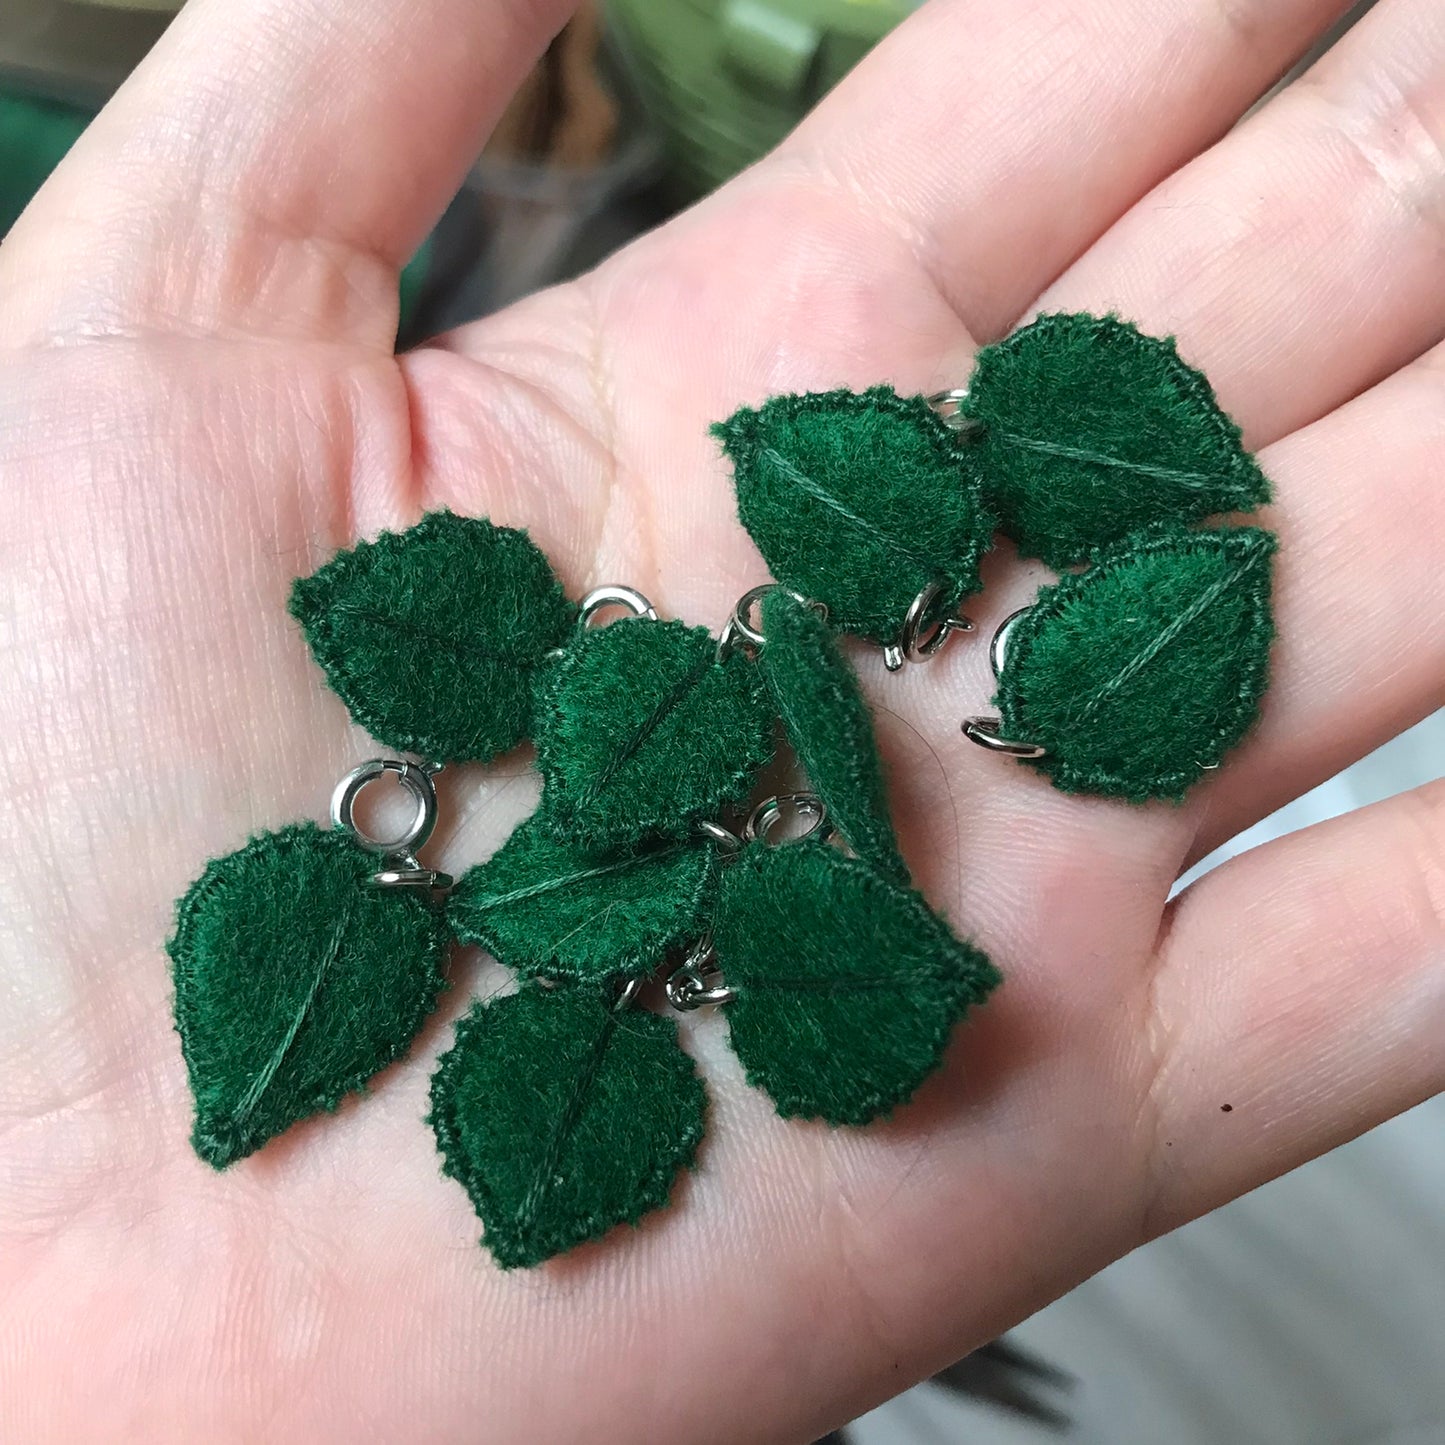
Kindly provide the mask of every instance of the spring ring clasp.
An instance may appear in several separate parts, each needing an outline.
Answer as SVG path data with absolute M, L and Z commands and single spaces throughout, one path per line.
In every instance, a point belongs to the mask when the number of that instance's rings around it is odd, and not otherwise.
M 758 804 L 749 816 L 743 832 L 743 840 L 768 842 L 774 830 L 784 823 L 794 820 L 804 820 L 808 826 L 785 841 L 794 843 L 816 835 L 822 842 L 831 837 L 833 830 L 825 803 L 818 795 L 807 791 L 770 796 Z
M 370 880 L 377 886 L 440 889 L 450 888 L 452 876 L 421 866 L 416 855 L 433 833 L 437 819 L 437 797 L 433 776 L 443 766 L 390 759 L 370 759 L 356 766 L 339 781 L 332 795 L 330 813 L 333 827 L 347 831 L 361 848 L 380 856 L 384 865 Z M 378 840 L 363 831 L 354 818 L 355 801 L 363 789 L 370 783 L 392 773 L 414 801 L 413 820 L 401 836 L 391 840 Z

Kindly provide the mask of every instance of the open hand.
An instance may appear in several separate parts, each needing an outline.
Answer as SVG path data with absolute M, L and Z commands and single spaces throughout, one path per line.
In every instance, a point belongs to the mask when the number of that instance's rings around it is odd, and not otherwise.
M 0 249 L 0 421 L 4 883 L 0 883 L 0 1434 L 8 1441 L 738 1442 L 805 1439 L 956 1357 L 1127 1250 L 1433 1093 L 1445 1078 L 1445 791 L 1430 788 L 1249 853 L 1167 904 L 1182 866 L 1440 705 L 1445 668 L 1445 285 L 1445 13 L 1436 0 L 1386 0 L 1318 67 L 1232 131 L 1229 127 L 1336 17 L 1340 0 L 933 0 L 880 47 L 772 158 L 590 275 L 410 354 L 393 356 L 396 276 L 567 7 L 557 0 L 194 0 Z M 627 581 L 672 615 L 715 625 L 765 570 L 742 529 L 708 423 L 773 392 L 889 382 L 908 392 L 959 384 L 975 349 L 1038 309 L 1118 310 L 1207 371 L 1276 485 L 1278 647 L 1261 725 L 1184 808 L 1072 798 L 962 739 L 957 720 L 987 707 L 987 647 L 970 640 L 895 678 L 858 655 L 883 738 L 904 850 L 929 897 L 994 957 L 1007 983 L 959 1032 L 946 1067 L 895 1120 L 860 1132 L 782 1121 L 743 1082 L 716 1016 L 684 1025 L 715 1100 L 700 1168 L 662 1214 L 537 1272 L 497 1272 L 461 1187 L 442 1178 L 425 1116 L 427 1075 L 480 965 L 463 961 L 441 1016 L 372 1091 L 219 1176 L 195 1158 L 163 946 L 174 900 L 204 863 L 258 829 L 322 813 L 332 781 L 375 749 L 353 731 L 284 610 L 289 583 L 350 541 L 441 506 L 529 528 L 572 590 Z M 457 873 L 498 844 L 532 796 L 518 764 L 447 774 L 439 865 Z M 1000 549 L 971 608 L 984 639 L 1045 575 Z

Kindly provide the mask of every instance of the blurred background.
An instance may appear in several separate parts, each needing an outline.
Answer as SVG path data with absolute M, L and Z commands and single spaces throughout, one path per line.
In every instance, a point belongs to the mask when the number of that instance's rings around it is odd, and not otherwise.
M 1399 1445 L 1445 1445 L 1445 1097 L 1119 1262 L 998 1341 L 831 1437 L 856 1445 Z M 610 0 L 585 5 L 539 64 L 448 211 L 402 277 L 402 347 L 578 272 L 714 187 L 767 150 L 912 7 L 910 0 Z M 98 109 L 164 30 L 183 0 L 0 0 L 0 235 L 5 231 Z M 1445 714 L 1434 717 L 1220 850 L 1179 885 L 1245 848 L 1438 777 L 1445 754 Z

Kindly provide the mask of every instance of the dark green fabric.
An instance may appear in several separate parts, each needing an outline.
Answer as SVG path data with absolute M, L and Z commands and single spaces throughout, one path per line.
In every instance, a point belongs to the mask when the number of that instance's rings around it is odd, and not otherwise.
M 973 454 L 920 397 L 904 398 L 882 385 L 859 394 L 846 391 L 772 397 L 759 409 L 743 408 L 712 428 L 733 465 L 739 515 L 780 583 L 828 607 L 832 626 L 886 643 L 894 641 L 916 596 L 937 579 L 947 584 L 938 606 L 953 607 L 979 587 L 978 561 L 991 542 L 996 520 L 982 504 Z
M 765 640 L 758 659 L 790 742 L 813 788 L 827 806 L 830 820 L 856 854 L 900 882 L 908 878 L 892 825 L 871 717 L 852 669 L 839 651 L 826 621 L 780 586 L 766 593 L 761 604 L 762 634 Z
M 772 755 L 772 724 L 764 687 L 753 662 L 738 652 L 718 664 L 715 639 L 705 630 L 674 621 L 630 619 L 579 634 L 546 673 L 536 723 L 538 765 L 545 783 L 541 818 L 555 835 L 580 847 L 628 844 L 649 836 L 688 836 L 698 820 L 713 819 L 746 795 L 758 770 Z
M 483 1242 L 503 1268 L 534 1265 L 665 1205 L 679 1171 L 692 1164 L 705 1127 L 706 1097 L 692 1060 L 679 1048 L 675 1023 L 634 1007 L 617 1011 L 597 989 L 568 984 L 545 990 L 534 983 L 514 995 L 474 1006 L 457 1027 L 455 1045 L 441 1059 L 433 1079 L 431 1120 L 448 1174 L 464 1185 L 485 1228 Z
M 713 941 L 724 981 L 737 995 L 725 1008 L 733 1046 L 751 1083 L 770 1095 L 780 1115 L 822 1118 L 833 1125 L 863 1125 L 904 1103 L 938 1066 L 954 1023 L 996 985 L 999 976 L 982 952 L 956 939 L 920 896 L 824 842 L 809 839 L 775 846 L 753 842 L 725 872 Z
M 576 617 L 545 557 L 523 532 L 439 510 L 403 533 L 387 533 L 339 554 L 311 576 L 295 582 L 290 605 L 319 664 L 357 722 L 381 743 L 437 761 L 486 760 L 520 743 L 529 732 L 536 670 L 549 651 L 563 643 Z
M 341 833 L 302 823 L 254 838 L 243 849 L 212 861 L 179 903 L 176 931 L 168 945 L 173 964 L 176 1022 L 197 1108 L 192 1143 L 200 1156 L 219 1170 L 253 1151 L 300 1119 L 329 1109 L 407 1051 L 442 988 L 448 937 L 443 920 L 428 898 L 413 891 L 370 886 L 378 861 Z
M 1048 753 L 1034 762 L 1061 790 L 1116 796 L 1139 802 L 1152 798 L 1180 798 L 1206 769 L 1214 767 L 1251 727 L 1267 684 L 1272 625 L 1271 580 L 1275 538 L 1259 528 L 1233 528 L 1195 532 L 1174 530 L 1145 535 L 1100 553 L 1087 570 L 1042 590 L 1034 607 L 1013 625 L 997 696 L 1005 737 L 1046 746 Z
M 1167 522 L 1193 522 L 1215 514 L 1252 510 L 1269 499 L 1268 481 L 1242 445 L 1239 429 L 1220 409 L 1206 377 L 1179 359 L 1173 340 L 1147 336 L 1114 316 L 1047 315 L 979 352 L 962 413 L 983 425 L 973 444 L 988 501 L 999 512 L 1001 530 L 1017 542 L 1021 552 L 1061 569 L 1141 528 Z
M 704 931 L 717 877 L 717 850 L 703 838 L 595 853 L 558 841 L 534 819 L 523 823 L 492 858 L 463 875 L 448 899 L 448 916 L 459 939 L 485 947 L 503 964 L 521 974 L 594 980 L 650 974 L 672 948 L 690 943 Z

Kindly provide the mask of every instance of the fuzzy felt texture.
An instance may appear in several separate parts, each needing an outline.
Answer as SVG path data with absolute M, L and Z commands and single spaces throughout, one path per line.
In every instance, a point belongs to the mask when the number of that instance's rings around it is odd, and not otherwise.
M 761 602 L 763 646 L 758 659 L 787 736 L 813 788 L 828 808 L 830 821 L 858 856 L 901 883 L 909 878 L 890 819 L 884 781 L 871 717 L 852 669 L 840 652 L 826 621 L 783 588 L 773 588 Z
M 443 988 L 448 936 L 443 919 L 427 897 L 410 890 L 377 888 L 369 884 L 378 862 L 343 833 L 303 823 L 258 836 L 238 851 L 212 861 L 178 904 L 177 926 L 168 946 L 173 965 L 176 1023 L 197 1109 L 192 1142 L 197 1153 L 218 1170 L 247 1155 L 300 1119 L 336 1107 L 340 1100 L 405 1053 Z
M 1269 499 L 1269 483 L 1241 442 L 1240 430 L 1219 406 L 1205 376 L 1179 359 L 1173 340 L 1148 336 L 1114 316 L 1047 314 L 978 354 L 962 412 L 982 426 L 973 443 L 987 498 L 1000 514 L 1001 528 L 1021 549 L 1060 570 L 1140 529 L 1167 522 L 1188 523 L 1216 514 L 1252 510 Z
M 713 819 L 746 795 L 759 768 L 772 757 L 772 722 L 765 689 L 754 664 L 740 652 L 716 662 L 716 641 L 706 630 L 674 621 L 630 619 L 579 634 L 546 672 L 536 724 L 538 766 L 545 783 L 541 819 L 554 835 L 582 848 L 629 844 L 650 836 L 687 837 L 700 819 Z
M 770 1095 L 780 1115 L 820 1118 L 834 1125 L 863 1125 L 901 1105 L 938 1066 L 955 1022 L 999 982 L 998 973 L 980 951 L 958 940 L 919 895 L 826 843 L 807 839 L 775 846 L 753 842 L 725 872 L 713 936 L 717 960 L 734 998 L 725 1008 L 733 1046 L 751 1083 Z
M 827 606 L 832 626 L 890 644 L 898 635 L 911 603 L 926 586 L 941 578 L 948 588 L 938 605 L 953 607 L 979 587 L 978 563 L 995 529 L 995 519 L 982 502 L 974 454 L 920 397 L 905 398 L 883 385 L 858 394 L 845 390 L 770 398 L 760 409 L 743 408 L 712 428 L 732 463 L 740 518 L 780 583 Z
M 448 1174 L 464 1185 L 485 1228 L 483 1242 L 503 1268 L 535 1265 L 666 1204 L 679 1171 L 692 1165 L 705 1128 L 706 1096 L 692 1061 L 679 1047 L 675 1022 L 634 1007 L 618 1010 L 610 1005 L 611 991 L 570 984 L 546 990 L 534 983 L 488 1004 L 476 1003 L 458 1026 L 454 1045 L 441 1059 L 433 1079 L 431 1120 Z
M 1004 736 L 1047 747 L 1046 756 L 1030 761 L 1064 791 L 1103 794 L 1140 802 L 1153 798 L 1178 798 L 1242 739 L 1256 717 L 1267 683 L 1273 627 L 1271 605 L 1273 534 L 1252 527 L 1203 531 L 1168 530 L 1144 535 L 1097 554 L 1088 570 L 1047 587 L 1011 631 L 997 697 Z
M 439 510 L 405 532 L 385 534 L 340 553 L 311 576 L 295 581 L 290 606 L 319 664 L 357 722 L 382 744 L 438 761 L 487 760 L 521 743 L 530 730 L 535 671 L 548 652 L 564 642 L 576 616 L 543 554 L 523 532 Z
M 522 825 L 487 862 L 469 870 L 451 891 L 447 907 L 453 930 L 461 940 L 483 946 L 500 962 L 520 974 L 597 981 L 650 974 L 673 948 L 689 943 L 703 933 L 719 870 L 716 849 L 703 838 L 597 852 L 582 850 L 556 839 L 533 818 Z

